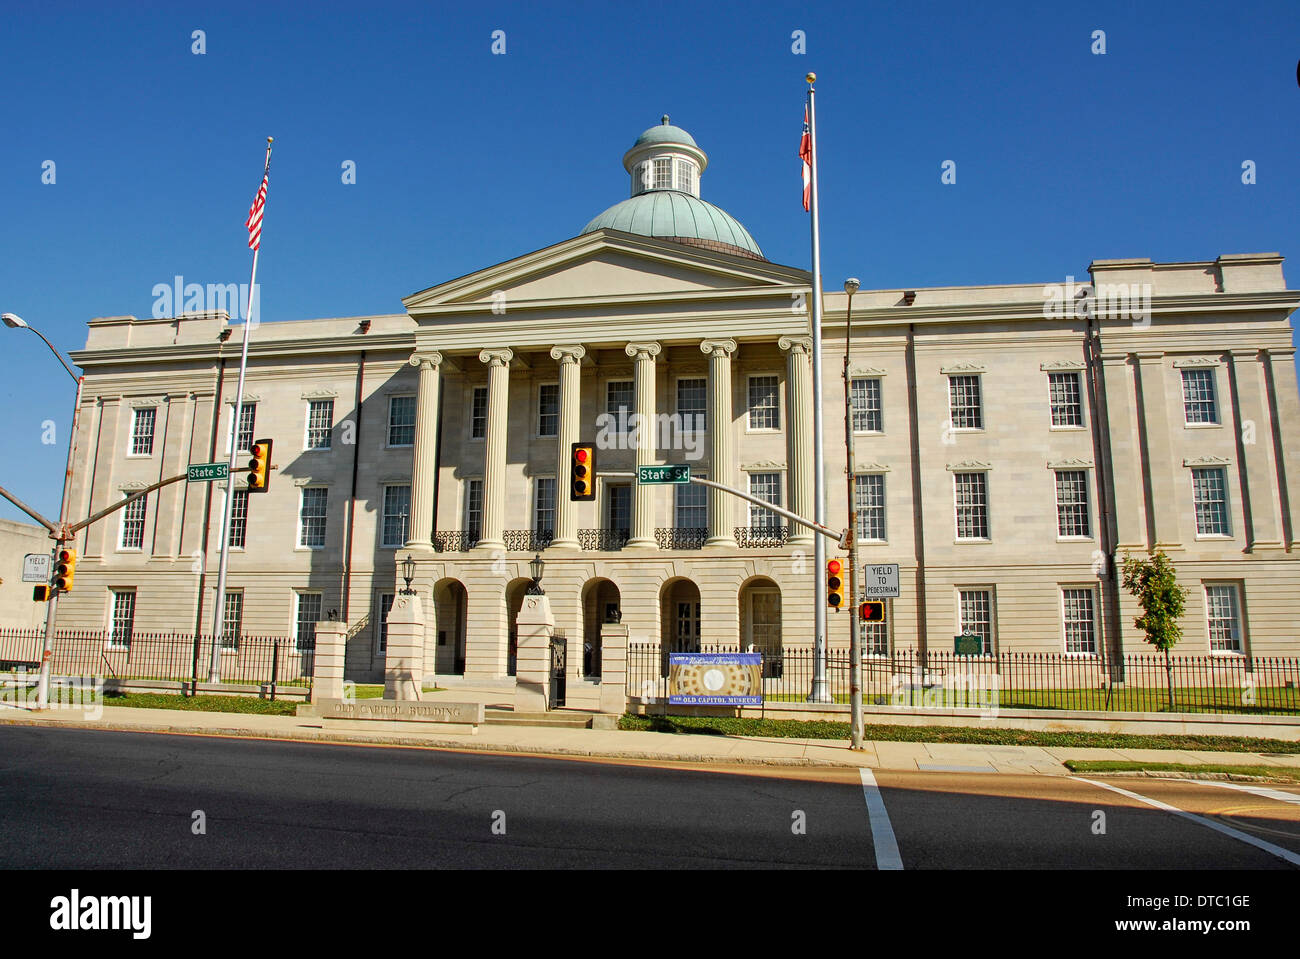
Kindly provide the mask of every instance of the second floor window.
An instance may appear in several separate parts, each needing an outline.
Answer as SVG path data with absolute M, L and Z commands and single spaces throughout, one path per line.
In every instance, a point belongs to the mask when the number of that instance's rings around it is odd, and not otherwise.
M 140 496 L 122 509 L 122 516 L 120 548 L 125 549 L 142 549 L 146 514 L 146 504 L 147 496 Z
M 781 474 L 777 472 L 757 472 L 749 474 L 749 491 L 751 495 L 777 506 L 782 506 L 781 489 Z M 757 529 L 771 529 L 780 525 L 778 514 L 750 503 L 750 527 Z
M 707 487 L 690 483 L 674 486 L 674 526 L 680 529 L 706 528 L 708 524 L 707 517 Z
M 229 543 L 231 548 L 245 548 L 246 541 L 249 494 L 248 489 L 235 489 L 231 506 Z
M 400 547 L 404 545 L 408 536 L 411 500 L 411 487 L 407 485 L 391 485 L 384 488 L 381 546 L 386 547 Z
M 1058 535 L 1062 537 L 1091 537 L 1088 500 L 1087 472 L 1083 470 L 1059 470 L 1055 472 L 1058 521 Z
M 472 439 L 482 439 L 486 437 L 487 412 L 488 400 L 488 387 L 476 387 L 472 390 L 470 421 L 470 435 Z
M 780 428 L 779 409 L 779 379 L 776 375 L 750 376 L 748 383 L 748 428 L 752 430 L 775 430 Z
M 394 396 L 389 398 L 388 437 L 387 445 L 391 447 L 413 446 L 415 437 L 416 421 L 416 396 Z
M 465 530 L 471 542 L 476 542 L 481 535 L 482 527 L 483 493 L 483 479 L 470 479 L 465 482 Z
M 989 539 L 987 488 L 987 474 L 980 473 L 955 473 L 954 480 L 957 539 Z
M 626 432 L 629 427 L 628 420 L 633 411 L 634 403 L 634 381 L 630 380 L 611 381 L 606 384 L 606 413 L 613 418 L 616 432 Z
M 299 530 L 299 546 L 313 548 L 325 547 L 328 493 L 328 489 L 323 487 L 304 487 L 301 494 L 301 506 Z
M 1052 427 L 1080 427 L 1084 426 L 1080 381 L 1080 374 L 1076 372 L 1049 373 L 1049 392 L 1051 423 Z
M 556 497 L 556 479 L 552 477 L 539 477 L 535 481 L 533 529 L 539 533 L 553 533 L 555 525 Z
M 859 540 L 885 540 L 885 519 L 884 476 L 880 474 L 864 474 L 855 476 L 855 488 L 858 535 Z
M 538 435 L 544 437 L 553 437 L 558 435 L 558 426 L 560 401 L 558 384 L 543 384 L 539 386 L 538 399 Z
M 630 531 L 632 492 L 632 486 L 625 484 L 608 484 L 606 488 L 606 497 L 607 529 L 617 533 L 626 534 Z
M 1230 535 L 1226 495 L 1226 477 L 1224 468 L 1192 469 L 1194 505 L 1198 535 Z
M 306 446 L 307 450 L 328 450 L 331 446 L 331 437 L 333 421 L 333 400 L 322 400 L 309 402 Z
M 703 378 L 682 378 L 677 381 L 676 394 L 676 407 L 680 422 L 680 426 L 683 431 L 695 431 L 707 429 L 707 380 Z
M 152 454 L 156 413 L 156 408 L 135 408 L 133 419 L 131 443 L 131 455 L 147 456 Z
M 983 429 L 981 387 L 979 375 L 949 375 L 950 401 L 950 418 L 952 427 L 956 429 Z
M 1182 377 L 1185 413 L 1185 423 L 1190 424 L 1217 424 L 1219 421 L 1214 381 L 1214 370 L 1210 368 L 1196 368 L 1182 370 Z
M 257 403 L 249 403 L 242 405 L 240 409 L 239 426 L 237 432 L 237 450 L 251 450 L 254 440 Z
M 879 378 L 860 378 L 852 380 L 851 399 L 854 432 L 882 432 L 881 391 L 881 382 Z

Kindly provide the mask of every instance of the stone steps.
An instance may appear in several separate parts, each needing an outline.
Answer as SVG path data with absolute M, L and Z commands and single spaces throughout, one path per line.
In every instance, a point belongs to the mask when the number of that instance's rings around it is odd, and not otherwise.
M 485 724 L 496 725 L 560 728 L 592 728 L 593 713 L 571 710 L 560 710 L 549 712 L 517 712 L 510 710 L 487 708 L 485 712 Z

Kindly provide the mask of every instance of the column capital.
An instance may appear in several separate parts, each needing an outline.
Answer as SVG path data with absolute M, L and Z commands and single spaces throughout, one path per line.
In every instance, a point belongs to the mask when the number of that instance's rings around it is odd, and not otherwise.
M 738 349 L 737 342 L 732 338 L 705 339 L 699 344 L 702 353 L 712 356 L 719 356 L 728 357 Z
M 513 358 L 514 354 L 512 350 L 508 348 L 502 349 L 485 349 L 480 351 L 479 356 L 480 361 L 491 366 L 507 366 Z
M 812 338 L 809 336 L 781 336 L 778 341 L 778 345 L 781 350 L 807 354 L 811 352 L 812 346 Z
M 439 351 L 414 352 L 408 360 L 410 366 L 433 369 L 439 367 L 443 364 L 444 360 L 443 354 Z
M 587 352 L 584 346 L 579 344 L 572 345 L 555 345 L 550 351 L 550 356 L 562 365 L 569 363 L 577 363 L 585 357 Z
M 626 345 L 625 351 L 628 356 L 640 359 L 648 359 L 652 360 L 661 353 L 662 347 L 660 343 L 652 341 L 646 342 L 631 342 Z

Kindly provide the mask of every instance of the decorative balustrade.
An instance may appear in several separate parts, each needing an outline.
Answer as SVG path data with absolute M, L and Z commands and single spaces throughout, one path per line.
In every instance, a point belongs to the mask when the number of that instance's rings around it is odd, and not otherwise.
M 581 529 L 577 531 L 580 549 L 594 551 L 618 551 L 623 549 L 631 533 L 626 529 Z
M 655 539 L 660 549 L 701 549 L 708 537 L 708 527 L 671 527 L 669 528 L 655 528 Z
M 739 547 L 744 548 L 773 548 L 782 547 L 786 544 L 789 533 L 789 526 L 760 526 L 758 527 L 738 527 L 734 529 L 734 537 Z
M 479 542 L 480 534 L 476 531 L 452 530 L 450 531 L 435 531 L 433 538 L 433 547 L 436 552 L 468 552 Z
M 553 530 L 516 530 L 503 531 L 503 540 L 506 551 L 516 551 L 539 552 L 547 548 L 554 538 Z

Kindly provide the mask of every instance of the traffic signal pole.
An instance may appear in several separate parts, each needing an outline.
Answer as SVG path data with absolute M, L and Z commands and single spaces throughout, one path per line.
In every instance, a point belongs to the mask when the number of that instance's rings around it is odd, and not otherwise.
M 850 614 L 850 750 L 864 750 L 864 725 L 862 708 L 861 655 L 861 626 L 856 594 L 856 574 L 858 567 L 858 545 L 856 495 L 855 451 L 851 395 L 850 353 L 852 330 L 851 308 L 853 292 L 857 289 L 857 280 L 851 280 L 846 285 L 848 300 L 846 315 L 846 340 L 843 373 L 845 396 L 846 469 L 848 488 L 848 520 L 849 542 L 848 603 Z

